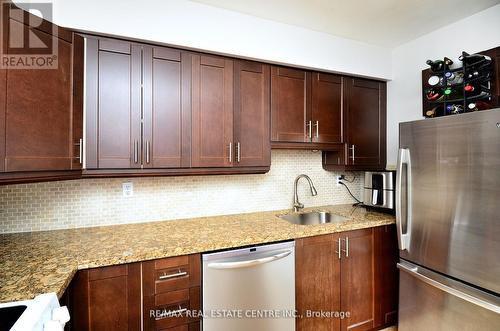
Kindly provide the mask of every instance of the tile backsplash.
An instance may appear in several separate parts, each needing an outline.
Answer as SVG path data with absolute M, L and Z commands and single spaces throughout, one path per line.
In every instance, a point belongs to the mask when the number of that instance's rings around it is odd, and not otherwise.
M 248 175 L 223 175 L 205 176 L 93 179 L 0 186 L 0 233 L 35 231 L 166 220 L 291 208 L 293 200 L 293 182 L 296 176 L 302 173 L 309 175 L 317 188 L 318 196 L 311 197 L 307 183 L 304 179 L 299 184 L 299 197 L 306 207 L 333 204 L 351 203 L 354 201 L 348 194 L 344 187 L 335 185 L 336 173 L 324 171 L 321 165 L 321 152 L 307 151 L 273 150 L 271 170 L 268 174 Z M 359 198 L 362 185 L 362 173 L 346 173 L 347 179 L 356 178 L 349 186 L 353 194 Z M 126 182 L 133 182 L 133 196 L 125 197 L 122 192 L 122 184 Z

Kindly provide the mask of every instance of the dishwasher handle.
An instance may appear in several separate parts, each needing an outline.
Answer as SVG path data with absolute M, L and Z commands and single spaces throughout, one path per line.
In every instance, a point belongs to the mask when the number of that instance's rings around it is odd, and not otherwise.
M 208 264 L 208 267 L 214 269 L 230 269 L 243 268 L 250 267 L 267 263 L 281 259 L 291 254 L 293 250 L 287 250 L 287 251 L 256 259 L 240 261 L 228 262 L 213 262 Z

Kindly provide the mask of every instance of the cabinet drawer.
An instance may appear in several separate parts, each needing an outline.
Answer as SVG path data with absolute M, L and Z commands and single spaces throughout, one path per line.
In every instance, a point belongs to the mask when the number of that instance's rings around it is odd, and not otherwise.
M 193 287 L 192 289 L 186 290 L 175 291 L 164 294 L 156 295 L 155 298 L 154 307 L 150 308 L 147 312 L 150 320 L 148 324 L 153 325 L 152 329 L 161 330 L 183 325 L 192 322 L 196 322 L 198 319 L 196 315 L 192 315 L 191 312 L 198 312 L 200 309 L 201 300 L 200 295 L 200 287 Z M 151 314 L 151 310 L 155 310 L 155 314 Z
M 188 255 L 143 262 L 144 296 L 152 296 L 158 294 L 185 289 L 196 286 L 200 286 L 201 278 L 201 262 L 199 254 Z
M 199 331 L 201 330 L 200 326 L 200 322 L 196 322 L 194 323 L 186 324 L 174 327 L 173 328 L 161 329 L 158 331 Z

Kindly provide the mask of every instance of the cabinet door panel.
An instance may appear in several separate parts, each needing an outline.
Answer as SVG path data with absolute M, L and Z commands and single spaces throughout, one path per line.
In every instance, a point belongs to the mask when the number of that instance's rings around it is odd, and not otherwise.
M 17 69 L 7 70 L 7 77 L 5 89 L 5 112 L 5 156 L 4 171 L 8 172 L 21 171 L 62 170 L 71 170 L 73 161 L 72 120 L 72 47 L 70 42 L 58 39 L 58 69 L 37 70 L 29 69 Z M 36 34 L 44 43 L 49 44 L 54 37 L 38 30 Z M 22 24 L 11 19 L 10 26 L 19 29 L 23 29 Z
M 312 100 L 313 142 L 328 143 L 342 143 L 342 76 L 320 73 L 314 73 L 312 81 Z
M 397 265 L 399 258 L 399 254 L 396 229 L 396 225 L 387 225 L 375 228 L 374 227 L 375 249 L 375 289 L 376 327 L 391 325 L 396 324 L 398 312 L 398 291 L 399 275 Z
M 87 168 L 139 168 L 141 164 L 141 51 L 140 46 L 132 46 L 128 43 L 113 41 L 88 39 L 87 46 L 87 83 L 88 87 L 87 100 Z
M 270 69 L 268 65 L 245 61 L 236 61 L 235 65 L 234 87 L 235 91 L 234 118 L 235 143 L 240 145 L 236 150 L 236 164 L 239 166 L 270 166 L 270 160 Z
M 272 130 L 271 137 L 273 141 L 286 142 L 310 142 L 309 129 L 306 127 L 310 118 L 310 108 L 308 104 L 310 97 L 310 73 L 300 70 L 277 67 L 271 67 L 271 96 Z
M 299 315 L 305 316 L 307 310 L 318 312 L 324 311 L 327 312 L 340 311 L 340 261 L 338 258 L 338 235 L 325 235 L 300 239 L 296 240 L 296 307 Z M 311 330 L 320 331 L 340 330 L 340 319 L 336 318 L 326 318 L 305 317 L 298 318 L 296 326 L 298 331 L 307 331 Z
M 230 167 L 234 158 L 232 151 L 233 143 L 233 62 L 227 59 L 196 54 L 193 58 L 192 74 L 193 78 L 192 103 L 192 167 Z
M 373 239 L 372 229 L 367 229 L 345 232 L 340 235 L 342 239 L 348 238 L 348 256 L 343 256 L 341 263 L 341 303 L 342 311 L 350 311 L 350 317 L 342 320 L 341 325 L 341 330 L 355 330 L 357 331 L 368 330 L 374 327 L 374 284 Z M 343 249 L 347 249 L 345 240 Z
M 143 163 L 145 168 L 179 168 L 183 166 L 189 166 L 190 155 L 183 150 L 183 146 L 189 138 L 189 132 L 183 131 L 183 125 L 190 120 L 190 104 L 185 102 L 190 92 L 190 57 L 181 51 L 156 47 L 146 47 L 143 51 L 144 62 L 143 66 L 144 88 L 143 100 L 144 110 L 144 120 Z M 187 133 L 188 137 L 184 137 Z
M 348 78 L 347 98 L 346 103 L 347 107 L 346 114 L 346 122 L 348 139 L 347 140 L 349 151 L 348 163 L 352 165 L 361 165 L 378 166 L 385 169 L 386 117 L 385 111 L 386 107 L 386 83 L 361 79 Z M 354 152 L 351 150 L 354 145 Z

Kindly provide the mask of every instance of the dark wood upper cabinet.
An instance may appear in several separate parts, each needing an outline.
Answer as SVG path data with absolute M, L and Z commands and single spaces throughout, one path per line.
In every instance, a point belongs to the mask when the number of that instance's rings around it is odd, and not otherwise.
M 235 154 L 235 166 L 243 167 L 260 166 L 270 166 L 270 155 L 271 151 L 270 142 L 270 66 L 265 64 L 240 60 L 235 62 L 234 67 L 234 128 Z
M 344 118 L 343 122 L 345 139 L 344 140 L 345 144 L 331 151 L 323 152 L 323 167 L 327 170 L 381 170 L 385 169 L 386 163 L 386 83 L 378 81 L 356 78 L 346 78 L 344 80 L 344 107 L 343 114 Z
M 107 168 L 115 169 L 126 168 L 140 168 L 141 162 L 141 48 L 131 43 L 113 40 L 88 38 L 87 43 L 86 80 L 87 86 L 86 121 L 87 125 L 86 144 L 86 168 L 90 169 Z
M 342 106 L 343 84 L 343 77 L 337 75 L 321 73 L 313 73 L 312 77 L 312 115 L 311 119 L 312 123 L 312 141 L 319 143 L 341 143 L 343 139 L 342 134 Z
M 192 167 L 231 167 L 234 161 L 233 128 L 233 61 L 227 58 L 203 55 L 193 55 L 192 66 L 192 160 Z
M 81 176 L 81 162 L 80 143 L 83 136 L 82 130 L 83 60 L 83 38 L 46 21 L 37 28 L 30 27 L 15 18 L 4 16 L 6 29 L 2 35 L 7 39 L 12 29 L 31 33 L 46 45 L 54 44 L 57 52 L 57 66 L 53 68 L 35 68 L 23 69 L 11 68 L 0 70 L 0 178 L 0 184 L 27 181 L 50 180 L 58 178 L 77 178 Z M 26 23 L 31 14 L 24 12 Z M 7 45 L 6 39 L 1 41 Z M 7 10 L 2 13 L 7 15 Z
M 298 315 L 306 316 L 306 311 L 327 312 L 341 311 L 340 292 L 340 261 L 338 258 L 338 235 L 323 235 L 314 237 L 299 239 L 296 240 L 295 254 L 296 262 L 296 307 L 298 311 Z M 327 331 L 340 329 L 340 318 L 307 318 L 305 317 L 296 319 L 296 327 L 298 331 Z
M 143 133 L 142 146 L 143 156 L 142 163 L 144 168 L 178 168 L 190 166 L 190 142 L 191 100 L 190 96 L 191 88 L 191 54 L 182 51 L 168 48 L 144 46 L 143 51 L 143 82 L 144 86 L 143 97 Z
M 312 129 L 310 119 L 310 110 L 311 74 L 307 71 L 282 67 L 273 66 L 271 69 L 271 112 L 272 116 L 271 123 L 271 140 L 275 142 L 284 142 L 301 143 L 310 141 L 310 133 Z
M 343 77 L 337 75 L 299 70 L 279 67 L 273 67 L 271 91 L 272 99 L 272 148 L 329 149 L 338 144 L 343 143 L 342 116 Z

